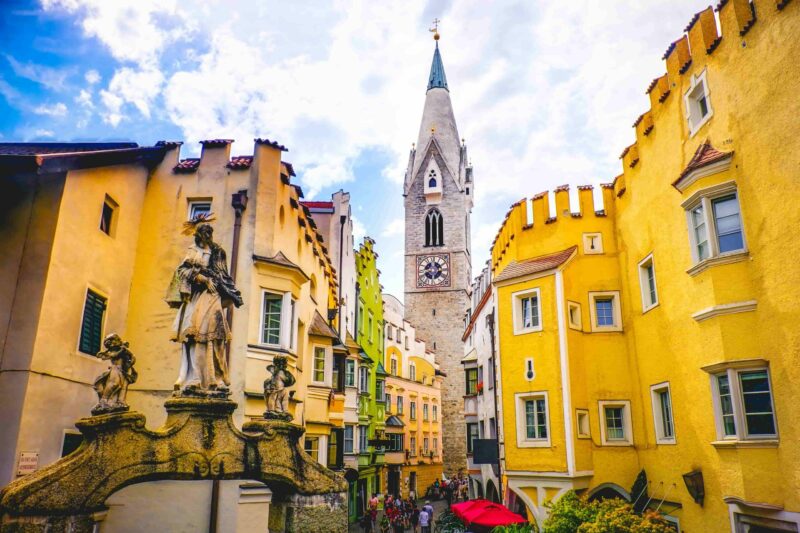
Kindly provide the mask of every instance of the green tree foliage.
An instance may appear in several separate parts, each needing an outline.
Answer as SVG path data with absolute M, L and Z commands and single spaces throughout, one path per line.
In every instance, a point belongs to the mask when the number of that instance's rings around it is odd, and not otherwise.
M 573 491 L 569 491 L 557 501 L 549 505 L 550 515 L 544 524 L 543 533 L 673 533 L 674 529 L 656 512 L 648 511 L 641 515 L 635 513 L 631 505 L 620 499 L 613 499 L 597 501 L 589 501 L 584 497 L 580 497 Z
M 538 533 L 538 528 L 533 524 L 512 524 L 514 525 L 498 526 L 492 529 L 492 533 Z

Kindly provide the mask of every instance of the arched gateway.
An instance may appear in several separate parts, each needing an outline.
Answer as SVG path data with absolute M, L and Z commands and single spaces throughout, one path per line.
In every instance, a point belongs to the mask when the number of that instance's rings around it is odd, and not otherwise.
M 129 485 L 156 480 L 255 480 L 265 483 L 273 492 L 269 523 L 269 532 L 301 532 L 320 531 L 345 532 L 347 528 L 346 480 L 310 458 L 301 448 L 299 440 L 304 428 L 281 420 L 258 419 L 245 423 L 241 431 L 233 424 L 232 415 L 236 402 L 219 398 L 181 396 L 166 400 L 167 419 L 163 427 L 154 431 L 146 428 L 144 415 L 137 412 L 120 412 L 83 418 L 76 423 L 84 438 L 83 444 L 75 452 L 51 465 L 8 485 L 0 494 L 1 532 L 59 532 L 90 533 L 95 525 L 94 514 L 106 509 L 105 502 L 111 494 Z

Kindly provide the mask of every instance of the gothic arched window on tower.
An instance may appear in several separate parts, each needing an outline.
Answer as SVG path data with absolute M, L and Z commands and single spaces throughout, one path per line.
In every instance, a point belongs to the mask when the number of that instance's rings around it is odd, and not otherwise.
M 428 176 L 429 180 L 428 185 L 429 188 L 436 188 L 437 186 L 437 174 L 435 170 L 431 169 L 429 172 Z
M 427 213 L 425 221 L 425 246 L 441 246 L 444 244 L 443 239 L 443 218 L 440 212 L 434 208 Z

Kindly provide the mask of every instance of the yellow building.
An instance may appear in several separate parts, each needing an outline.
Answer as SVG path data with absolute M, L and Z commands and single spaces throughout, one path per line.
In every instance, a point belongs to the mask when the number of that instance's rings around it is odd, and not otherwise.
M 665 513 L 669 520 L 688 531 L 800 531 L 800 422 L 795 404 L 798 396 L 800 334 L 798 330 L 800 269 L 793 267 L 794 242 L 791 229 L 800 226 L 800 187 L 796 178 L 800 157 L 796 138 L 800 6 L 789 2 L 729 0 L 718 5 L 720 35 L 711 7 L 693 16 L 682 37 L 670 45 L 665 55 L 667 72 L 648 87 L 652 107 L 635 121 L 636 142 L 622 152 L 623 173 L 596 195 L 590 186 L 579 187 L 572 203 L 567 185 L 554 190 L 554 213 L 547 192 L 512 205 L 492 246 L 492 263 L 499 344 L 503 473 L 506 500 L 512 507 L 523 505 L 538 523 L 546 517 L 545 503 L 572 488 L 599 497 L 616 495 Z M 632 487 L 643 469 L 647 478 L 646 490 Z
M 422 498 L 426 491 L 442 474 L 441 419 L 441 387 L 444 376 L 435 360 L 435 354 L 426 348 L 426 342 L 417 337 L 414 325 L 404 319 L 404 306 L 392 295 L 383 294 L 386 345 L 384 367 L 387 373 L 386 382 L 386 435 L 392 442 L 385 455 L 387 469 L 386 494 L 400 494 L 405 499 L 413 489 L 418 498 Z
M 150 148 L 132 144 L 27 146 L 27 155 L 0 155 L 11 202 L 3 241 L 14 245 L 2 264 L 7 298 L 3 298 L 4 349 L 0 377 L 0 419 L 4 423 L 1 485 L 18 475 L 18 466 L 37 458 L 34 468 L 49 464 L 75 447 L 73 421 L 87 415 L 96 401 L 92 383 L 108 364 L 93 357 L 103 336 L 115 331 L 131 344 L 140 377 L 127 393 L 130 408 L 144 413 L 154 428 L 164 421 L 163 400 L 172 394 L 180 359 L 180 345 L 169 341 L 175 313 L 164 301 L 165 291 L 192 238 L 181 234 L 183 222 L 200 212 L 214 212 L 214 238 L 227 252 L 229 269 L 243 295 L 244 305 L 233 311 L 229 359 L 232 399 L 239 404 L 235 417 L 238 424 L 264 413 L 263 383 L 268 374 L 266 368 L 275 355 L 284 355 L 297 378 L 290 404 L 295 423 L 305 426 L 305 450 L 331 469 L 343 466 L 344 366 L 347 348 L 340 343 L 333 311 L 337 309 L 337 275 L 324 239 L 306 207 L 300 204 L 302 190 L 291 182 L 292 166 L 280 160 L 284 146 L 256 138 L 253 155 L 231 157 L 231 140 L 204 140 L 201 158 L 179 160 L 180 143 L 162 143 Z M 170 517 L 200 516 L 199 524 L 173 524 L 179 528 L 207 528 L 211 483 L 158 482 L 132 486 L 114 495 L 107 524 L 134 519 L 144 529 L 169 530 Z M 231 480 L 219 486 L 220 520 L 247 529 L 253 515 L 265 520 L 269 499 L 260 488 Z M 153 507 L 143 514 L 137 498 L 147 498 Z M 176 501 L 186 511 L 196 506 L 198 512 L 174 512 Z M 255 493 L 262 506 L 238 505 L 251 503 Z

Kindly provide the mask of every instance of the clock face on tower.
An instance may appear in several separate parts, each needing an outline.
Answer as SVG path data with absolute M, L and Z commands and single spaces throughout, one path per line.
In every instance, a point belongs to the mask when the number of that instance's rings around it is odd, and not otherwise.
M 417 256 L 417 288 L 423 288 L 450 287 L 450 255 L 446 254 L 424 255 Z

